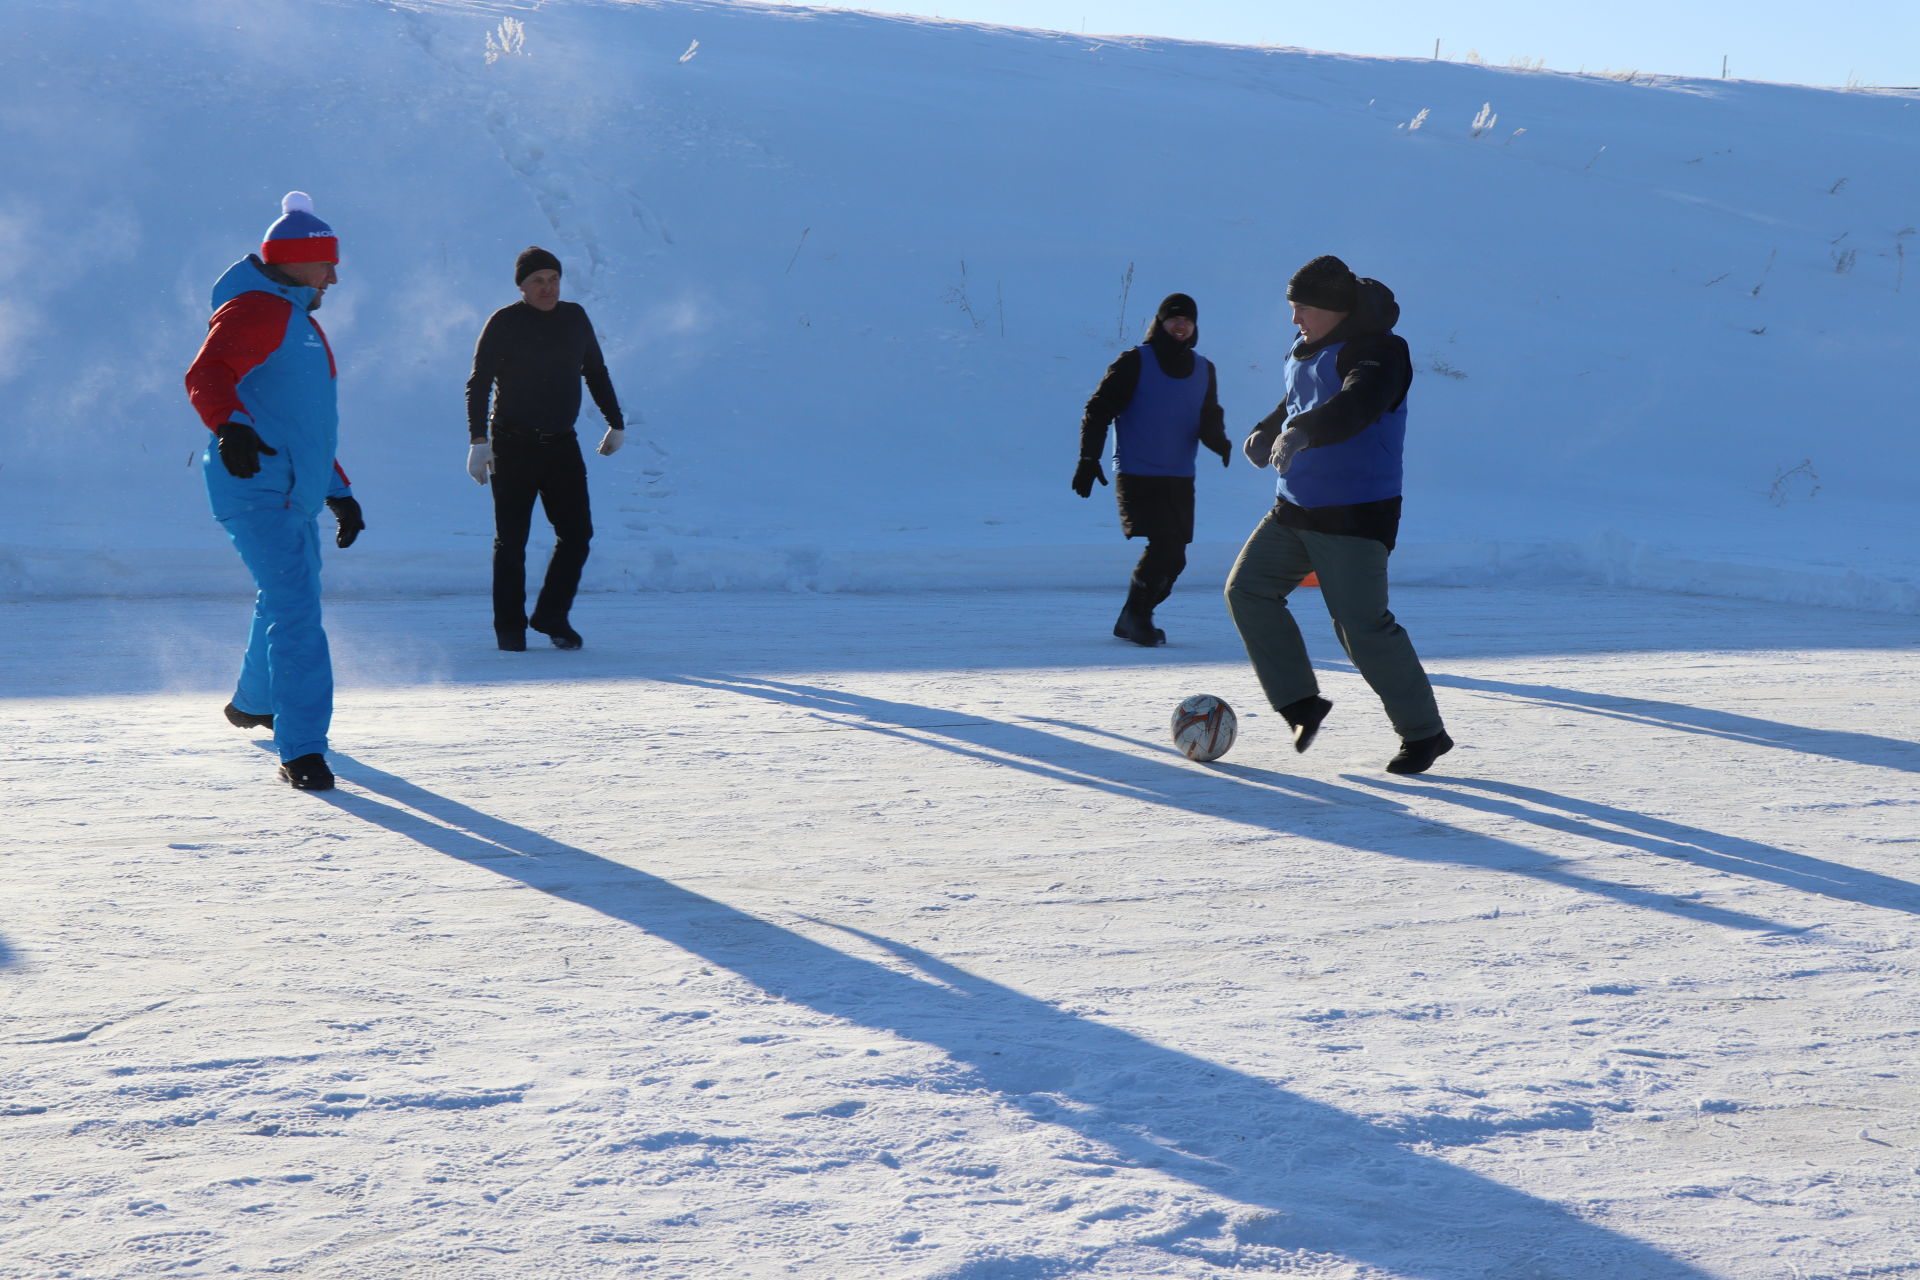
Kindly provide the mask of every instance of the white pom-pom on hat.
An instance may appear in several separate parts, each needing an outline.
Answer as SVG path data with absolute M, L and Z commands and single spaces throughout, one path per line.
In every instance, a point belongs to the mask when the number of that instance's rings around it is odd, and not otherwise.
M 314 213 L 314 207 L 312 198 L 309 194 L 299 190 L 289 192 L 282 198 L 282 214 L 297 212 Z

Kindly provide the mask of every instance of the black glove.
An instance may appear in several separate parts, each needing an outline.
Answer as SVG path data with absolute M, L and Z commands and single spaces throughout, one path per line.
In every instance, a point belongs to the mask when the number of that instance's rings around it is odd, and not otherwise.
M 259 455 L 277 455 L 278 450 L 265 444 L 251 425 L 230 421 L 215 428 L 219 456 L 228 473 L 237 478 L 250 478 L 259 473 Z
M 1223 467 L 1230 465 L 1232 447 L 1223 428 L 1217 427 L 1210 431 L 1203 431 L 1200 437 L 1200 443 L 1220 457 Z
M 1097 458 L 1084 458 L 1079 461 L 1072 483 L 1073 490 L 1084 499 L 1090 497 L 1094 481 L 1097 479 L 1102 486 L 1108 485 L 1108 481 Z
M 336 517 L 338 527 L 336 541 L 338 547 L 345 548 L 351 546 L 365 526 L 360 505 L 352 496 L 326 497 L 325 504 Z

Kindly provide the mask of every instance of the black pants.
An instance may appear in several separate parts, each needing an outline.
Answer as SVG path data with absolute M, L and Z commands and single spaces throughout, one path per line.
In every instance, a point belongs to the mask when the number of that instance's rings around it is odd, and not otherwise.
M 494 625 L 499 632 L 521 632 L 530 624 L 537 630 L 552 630 L 566 625 L 588 551 L 592 530 L 586 472 L 577 437 L 571 436 L 537 439 L 506 437 L 495 439 L 492 484 L 496 526 L 493 563 Z M 525 553 L 536 497 L 556 533 L 553 550 L 531 620 L 525 612 Z
M 1145 537 L 1148 543 L 1132 574 L 1126 612 L 1148 615 L 1168 597 L 1187 563 L 1186 547 L 1192 540 L 1195 504 L 1195 487 L 1193 477 L 1144 476 L 1121 473 L 1116 476 L 1116 497 L 1124 533 L 1128 538 Z
M 1168 598 L 1177 579 L 1187 565 L 1186 543 L 1149 539 L 1131 577 L 1126 607 L 1127 611 L 1147 615 Z

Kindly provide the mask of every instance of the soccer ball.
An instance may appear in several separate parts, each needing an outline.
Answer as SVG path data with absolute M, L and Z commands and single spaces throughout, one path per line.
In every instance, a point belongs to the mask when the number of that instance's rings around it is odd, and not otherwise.
M 1203 694 L 1188 697 L 1177 706 L 1172 717 L 1172 736 L 1177 747 L 1190 759 L 1202 762 L 1214 761 L 1224 755 L 1234 743 L 1237 730 L 1237 717 L 1229 705 L 1218 697 Z

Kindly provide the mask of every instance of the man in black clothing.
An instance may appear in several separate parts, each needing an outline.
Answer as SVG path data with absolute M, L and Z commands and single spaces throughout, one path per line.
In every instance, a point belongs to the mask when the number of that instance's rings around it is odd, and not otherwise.
M 1122 353 L 1109 367 L 1083 413 L 1079 461 L 1071 488 L 1083 498 L 1090 497 L 1094 481 L 1108 483 L 1100 463 L 1109 425 L 1116 425 L 1116 494 L 1124 536 L 1147 538 L 1147 545 L 1133 573 L 1128 596 L 1112 634 L 1148 648 L 1166 643 L 1165 633 L 1153 624 L 1153 610 L 1168 597 L 1186 562 L 1186 547 L 1192 540 L 1195 505 L 1195 461 L 1198 444 L 1204 444 L 1228 464 L 1231 452 L 1212 363 L 1197 354 L 1197 306 L 1190 296 L 1178 292 L 1163 299 L 1142 345 Z
M 583 641 L 568 619 L 592 534 L 586 473 L 575 430 L 583 380 L 609 426 L 596 451 L 610 457 L 624 442 L 623 417 L 592 326 L 582 306 L 559 300 L 561 264 L 550 251 L 532 246 L 519 255 L 514 276 L 524 299 L 494 312 L 482 330 L 466 392 L 470 433 L 469 474 L 482 486 L 492 477 L 496 527 L 493 564 L 493 622 L 500 650 L 524 651 L 526 628 L 546 634 L 558 649 L 579 649 Z M 531 619 L 525 612 L 525 547 L 537 498 L 556 532 L 551 559 Z

